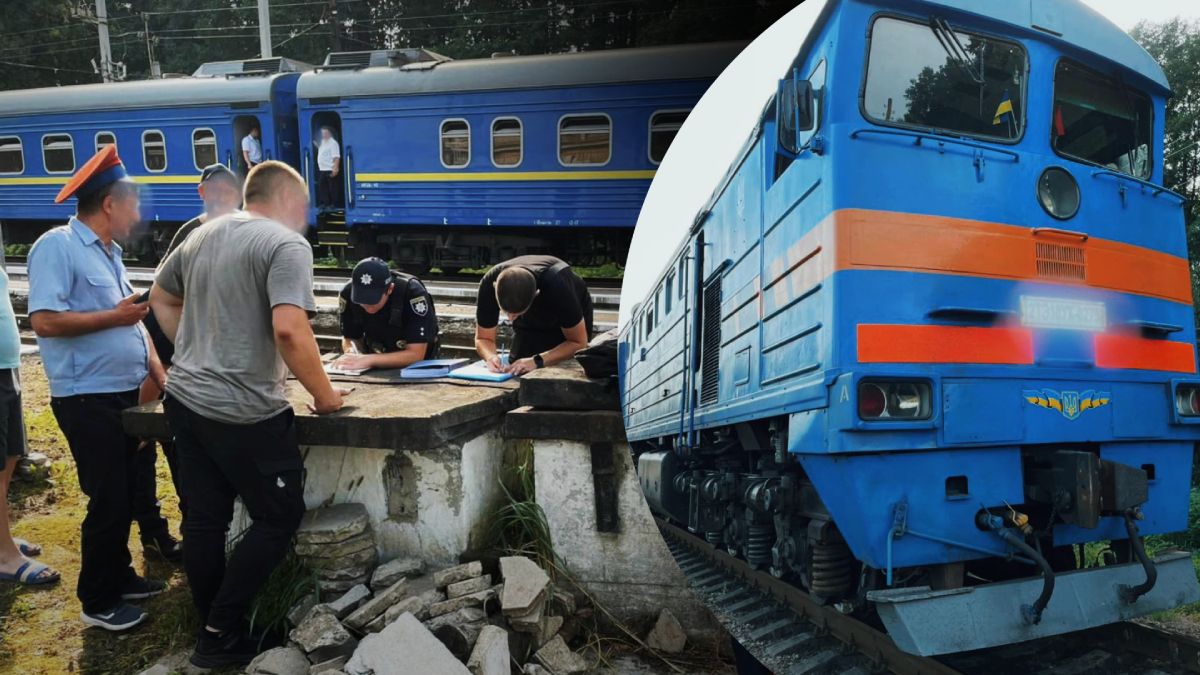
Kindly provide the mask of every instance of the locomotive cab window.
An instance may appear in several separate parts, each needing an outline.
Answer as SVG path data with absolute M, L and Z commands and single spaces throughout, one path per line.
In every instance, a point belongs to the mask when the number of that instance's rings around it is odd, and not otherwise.
M 1027 58 L 1024 48 L 1018 44 L 955 29 L 944 20 L 935 18 L 926 24 L 889 17 L 879 17 L 872 26 L 867 69 L 861 102 L 863 114 L 873 121 L 884 125 L 921 128 L 935 132 L 983 137 L 1010 142 L 1022 137 L 1024 123 L 1024 95 Z
M 1067 61 L 1060 61 L 1056 67 L 1054 104 L 1050 144 L 1060 154 L 1139 178 L 1149 179 L 1152 168 L 1150 152 L 1153 117 L 1153 109 L 1149 98 L 1116 79 L 1104 76 Z
M 167 161 L 165 140 L 162 132 L 155 130 L 143 132 L 142 139 L 143 159 L 146 170 L 150 172 L 164 172 L 167 167 Z
M 456 119 L 443 121 L 440 128 L 441 161 L 445 168 L 464 168 L 470 163 L 470 144 L 469 125 L 466 120 Z
M 522 124 L 518 118 L 497 118 L 492 125 L 492 162 L 497 167 L 516 167 L 521 163 L 523 150 Z
M 110 145 L 116 145 L 116 140 L 115 135 L 111 132 L 98 132 L 95 137 L 95 151 L 98 153 L 106 147 Z
M 217 144 L 215 132 L 211 129 L 202 128 L 193 130 L 192 139 L 192 144 L 194 164 L 197 170 L 201 170 L 210 165 L 217 163 Z
M 75 162 L 73 140 L 71 136 L 66 134 L 50 134 L 42 138 L 44 167 L 47 173 L 72 173 L 75 169 Z
M 595 166 L 607 164 L 611 158 L 612 140 L 612 121 L 606 114 L 564 116 L 559 121 L 559 160 L 562 165 L 588 165 Z
M 0 174 L 19 174 L 24 172 L 24 166 L 22 142 L 19 137 L 0 137 Z
M 653 114 L 650 119 L 649 128 L 649 159 L 654 164 L 659 164 L 665 156 L 666 152 L 688 115 L 689 111 L 661 111 Z

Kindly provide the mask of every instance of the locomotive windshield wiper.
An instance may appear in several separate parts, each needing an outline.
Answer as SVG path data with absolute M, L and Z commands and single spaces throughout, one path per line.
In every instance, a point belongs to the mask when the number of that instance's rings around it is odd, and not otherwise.
M 931 17 L 930 28 L 942 47 L 949 57 L 967 73 L 976 84 L 983 85 L 985 81 L 982 62 L 978 62 L 978 68 L 973 62 L 979 59 L 972 59 L 970 53 L 959 39 L 952 26 L 944 18 L 936 17 Z

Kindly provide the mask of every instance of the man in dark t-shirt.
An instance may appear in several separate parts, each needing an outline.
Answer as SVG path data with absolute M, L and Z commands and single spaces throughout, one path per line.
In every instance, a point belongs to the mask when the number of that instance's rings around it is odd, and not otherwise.
M 475 343 L 477 351 L 492 370 L 518 375 L 572 358 L 576 352 L 586 347 L 593 329 L 593 303 L 585 282 L 564 261 L 552 256 L 527 254 L 493 266 L 481 280 L 477 296 L 476 327 Z M 514 338 L 509 357 L 509 365 L 503 366 L 496 343 L 496 329 L 502 310 L 512 322 Z
M 339 319 L 345 355 L 338 359 L 337 366 L 348 369 L 373 368 L 402 368 L 418 361 L 437 358 L 439 339 L 438 323 L 432 297 L 420 280 L 413 276 L 389 269 L 386 263 L 378 258 L 368 258 L 359 262 L 353 271 L 351 280 L 342 289 L 339 300 Z

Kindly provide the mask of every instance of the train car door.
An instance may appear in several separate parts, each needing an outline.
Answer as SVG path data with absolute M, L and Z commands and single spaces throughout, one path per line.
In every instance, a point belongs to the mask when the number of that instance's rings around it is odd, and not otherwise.
M 233 121 L 234 138 L 232 144 L 232 150 L 226 155 L 226 164 L 244 178 L 249 169 L 245 161 L 243 153 L 243 141 L 252 129 L 258 128 L 260 136 L 259 141 L 263 146 L 263 160 L 267 159 L 266 144 L 261 137 L 263 126 L 258 116 L 243 114 L 235 117 Z
M 321 111 L 313 114 L 311 121 L 310 147 L 304 149 L 305 161 L 309 171 L 312 202 L 320 212 L 344 212 L 346 205 L 346 195 L 350 194 L 352 186 L 349 172 L 345 171 L 349 150 L 344 138 L 340 115 L 333 111 Z M 337 176 L 324 175 L 321 169 L 322 155 L 321 149 L 328 129 L 330 146 L 326 151 L 325 161 L 328 163 L 332 148 L 336 148 L 338 155 L 337 167 L 339 171 Z

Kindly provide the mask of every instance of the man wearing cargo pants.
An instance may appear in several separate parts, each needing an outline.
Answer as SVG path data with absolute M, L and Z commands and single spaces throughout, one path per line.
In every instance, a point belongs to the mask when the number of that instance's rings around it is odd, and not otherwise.
M 176 442 L 188 513 L 185 522 L 184 566 L 203 625 L 190 663 L 203 668 L 246 665 L 257 653 L 257 643 L 245 633 L 243 621 L 254 597 L 285 555 L 304 511 L 302 469 L 293 410 L 284 386 L 289 369 L 315 400 L 309 407 L 317 413 L 331 413 L 341 408 L 343 391 L 333 388 L 324 371 L 308 317 L 316 308 L 313 292 L 311 246 L 301 233 L 307 228 L 308 190 L 299 175 L 284 163 L 267 160 L 250 171 L 245 186 L 245 211 L 218 218 L 199 229 L 162 263 L 151 291 L 151 304 L 164 332 L 177 346 L 163 404 Z M 234 498 L 240 498 L 252 521 L 226 562 L 225 537 L 233 515 Z

